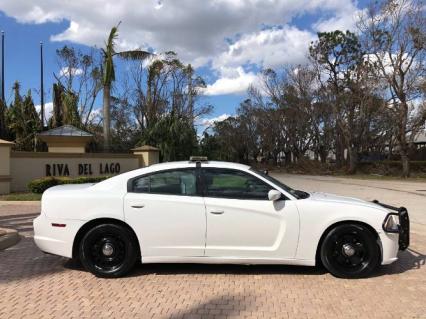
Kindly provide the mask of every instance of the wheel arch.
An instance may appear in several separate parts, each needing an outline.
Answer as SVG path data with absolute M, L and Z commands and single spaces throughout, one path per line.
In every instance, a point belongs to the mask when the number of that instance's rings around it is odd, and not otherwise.
M 105 223 L 111 223 L 120 225 L 125 227 L 130 230 L 134 238 L 138 252 L 139 257 L 141 257 L 141 253 L 140 244 L 137 236 L 135 232 L 132 227 L 125 222 L 121 220 L 112 218 L 97 218 L 87 222 L 82 226 L 80 228 L 74 238 L 72 250 L 72 258 L 78 258 L 78 248 L 81 240 L 87 231 L 98 225 Z
M 321 236 L 316 248 L 315 261 L 316 265 L 320 265 L 322 264 L 320 256 L 321 251 L 321 247 L 326 236 L 332 229 L 340 225 L 347 224 L 356 224 L 361 225 L 365 227 L 371 231 L 374 235 L 375 236 L 380 249 L 380 261 L 382 261 L 383 257 L 383 249 L 379 234 L 378 233 L 370 224 L 357 220 L 343 220 L 334 223 L 328 226 L 324 231 Z

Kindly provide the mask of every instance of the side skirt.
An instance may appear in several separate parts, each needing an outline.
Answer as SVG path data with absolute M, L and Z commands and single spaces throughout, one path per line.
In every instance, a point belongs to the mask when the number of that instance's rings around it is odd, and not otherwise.
M 178 256 L 174 257 L 142 257 L 142 263 L 191 263 L 214 264 L 244 264 L 248 265 L 269 264 L 294 265 L 311 266 L 315 266 L 315 260 L 291 259 L 255 259 L 251 258 L 213 257 L 206 257 L 202 256 L 198 257 L 185 257 Z

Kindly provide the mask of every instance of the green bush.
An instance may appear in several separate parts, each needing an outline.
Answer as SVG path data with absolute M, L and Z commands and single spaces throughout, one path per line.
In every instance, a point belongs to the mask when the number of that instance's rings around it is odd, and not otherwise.
M 36 179 L 28 183 L 28 188 L 32 193 L 36 193 L 40 194 L 44 192 L 47 189 L 54 186 L 58 185 L 58 179 L 51 177 L 46 177 L 48 178 L 44 178 Z
M 104 176 L 100 177 L 80 177 L 76 178 L 56 177 L 47 177 L 34 180 L 28 183 L 28 189 L 33 193 L 41 194 L 42 193 L 49 188 L 57 185 L 70 184 L 96 183 L 104 180 L 110 177 L 108 176 Z

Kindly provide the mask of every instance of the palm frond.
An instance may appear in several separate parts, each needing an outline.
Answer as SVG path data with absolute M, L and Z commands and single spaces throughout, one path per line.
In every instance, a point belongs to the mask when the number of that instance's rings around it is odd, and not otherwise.
M 103 68 L 103 85 L 110 85 L 115 79 L 115 74 L 113 61 L 113 57 L 115 53 L 115 41 L 118 36 L 118 27 L 121 22 L 114 26 L 111 30 L 107 41 L 105 45 L 105 49 L 101 49 L 104 57 Z
M 144 60 L 153 55 L 152 53 L 145 51 L 137 49 L 138 50 L 133 50 L 118 52 L 117 52 L 113 54 L 117 55 L 126 60 Z

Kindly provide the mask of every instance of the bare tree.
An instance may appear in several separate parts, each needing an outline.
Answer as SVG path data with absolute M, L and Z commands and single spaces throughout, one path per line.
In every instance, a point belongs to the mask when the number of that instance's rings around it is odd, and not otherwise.
M 280 137 L 279 142 L 281 145 L 279 152 L 284 152 L 286 155 L 286 160 L 288 163 L 291 153 L 296 160 L 305 155 L 308 149 L 314 149 L 317 155 L 321 145 L 326 146 L 323 140 L 329 136 L 324 134 L 328 129 L 328 123 L 324 122 L 326 113 L 319 111 L 320 106 L 317 102 L 317 85 L 316 75 L 310 66 L 298 66 L 285 68 L 283 72 L 278 73 L 270 69 L 263 72 L 263 89 L 275 114 L 274 118 L 279 121 L 276 126 L 280 130 L 275 132 Z
M 360 151 L 364 147 L 369 135 L 371 127 L 371 122 L 381 116 L 380 110 L 384 107 L 376 93 L 374 80 L 371 76 L 371 64 L 365 60 L 365 54 L 357 35 L 348 31 L 344 32 L 338 30 L 333 32 L 318 33 L 318 40 L 312 43 L 310 47 L 310 57 L 317 71 L 318 80 L 320 84 L 319 93 L 319 100 L 330 107 L 334 115 L 336 126 L 336 159 L 341 152 L 340 145 L 341 140 L 349 154 L 349 173 L 355 173 L 358 165 Z
M 410 172 L 409 165 L 409 149 L 413 139 L 424 122 L 426 118 L 424 107 L 420 107 L 415 103 L 421 94 L 421 81 L 426 75 L 425 65 L 426 61 L 426 21 L 424 3 L 419 0 L 386 0 L 371 5 L 367 13 L 360 18 L 359 28 L 362 34 L 364 45 L 367 49 L 369 60 L 374 63 L 375 77 L 382 86 L 388 106 L 388 110 L 396 124 L 396 133 L 403 170 L 403 176 L 408 177 Z
M 134 113 L 138 123 L 142 130 L 146 129 L 152 126 L 164 115 L 171 112 L 177 116 L 187 118 L 193 123 L 198 117 L 211 112 L 211 106 L 200 103 L 200 92 L 205 86 L 204 80 L 199 76 L 195 75 L 191 65 L 185 65 L 179 60 L 174 52 L 166 52 L 155 57 L 150 61 L 146 67 L 140 63 L 132 65 L 130 76 L 128 83 L 129 89 L 129 100 L 134 109 Z
M 57 51 L 57 61 L 59 69 L 58 73 L 54 75 L 58 83 L 55 85 L 53 90 L 55 106 L 60 109 L 54 109 L 54 117 L 56 112 L 58 116 L 63 112 L 62 107 L 63 94 L 74 96 L 77 102 L 77 110 L 82 126 L 86 128 L 87 126 L 92 124 L 94 107 L 97 98 L 102 88 L 102 74 L 100 68 L 100 55 L 92 48 L 87 54 L 72 47 L 65 46 Z

